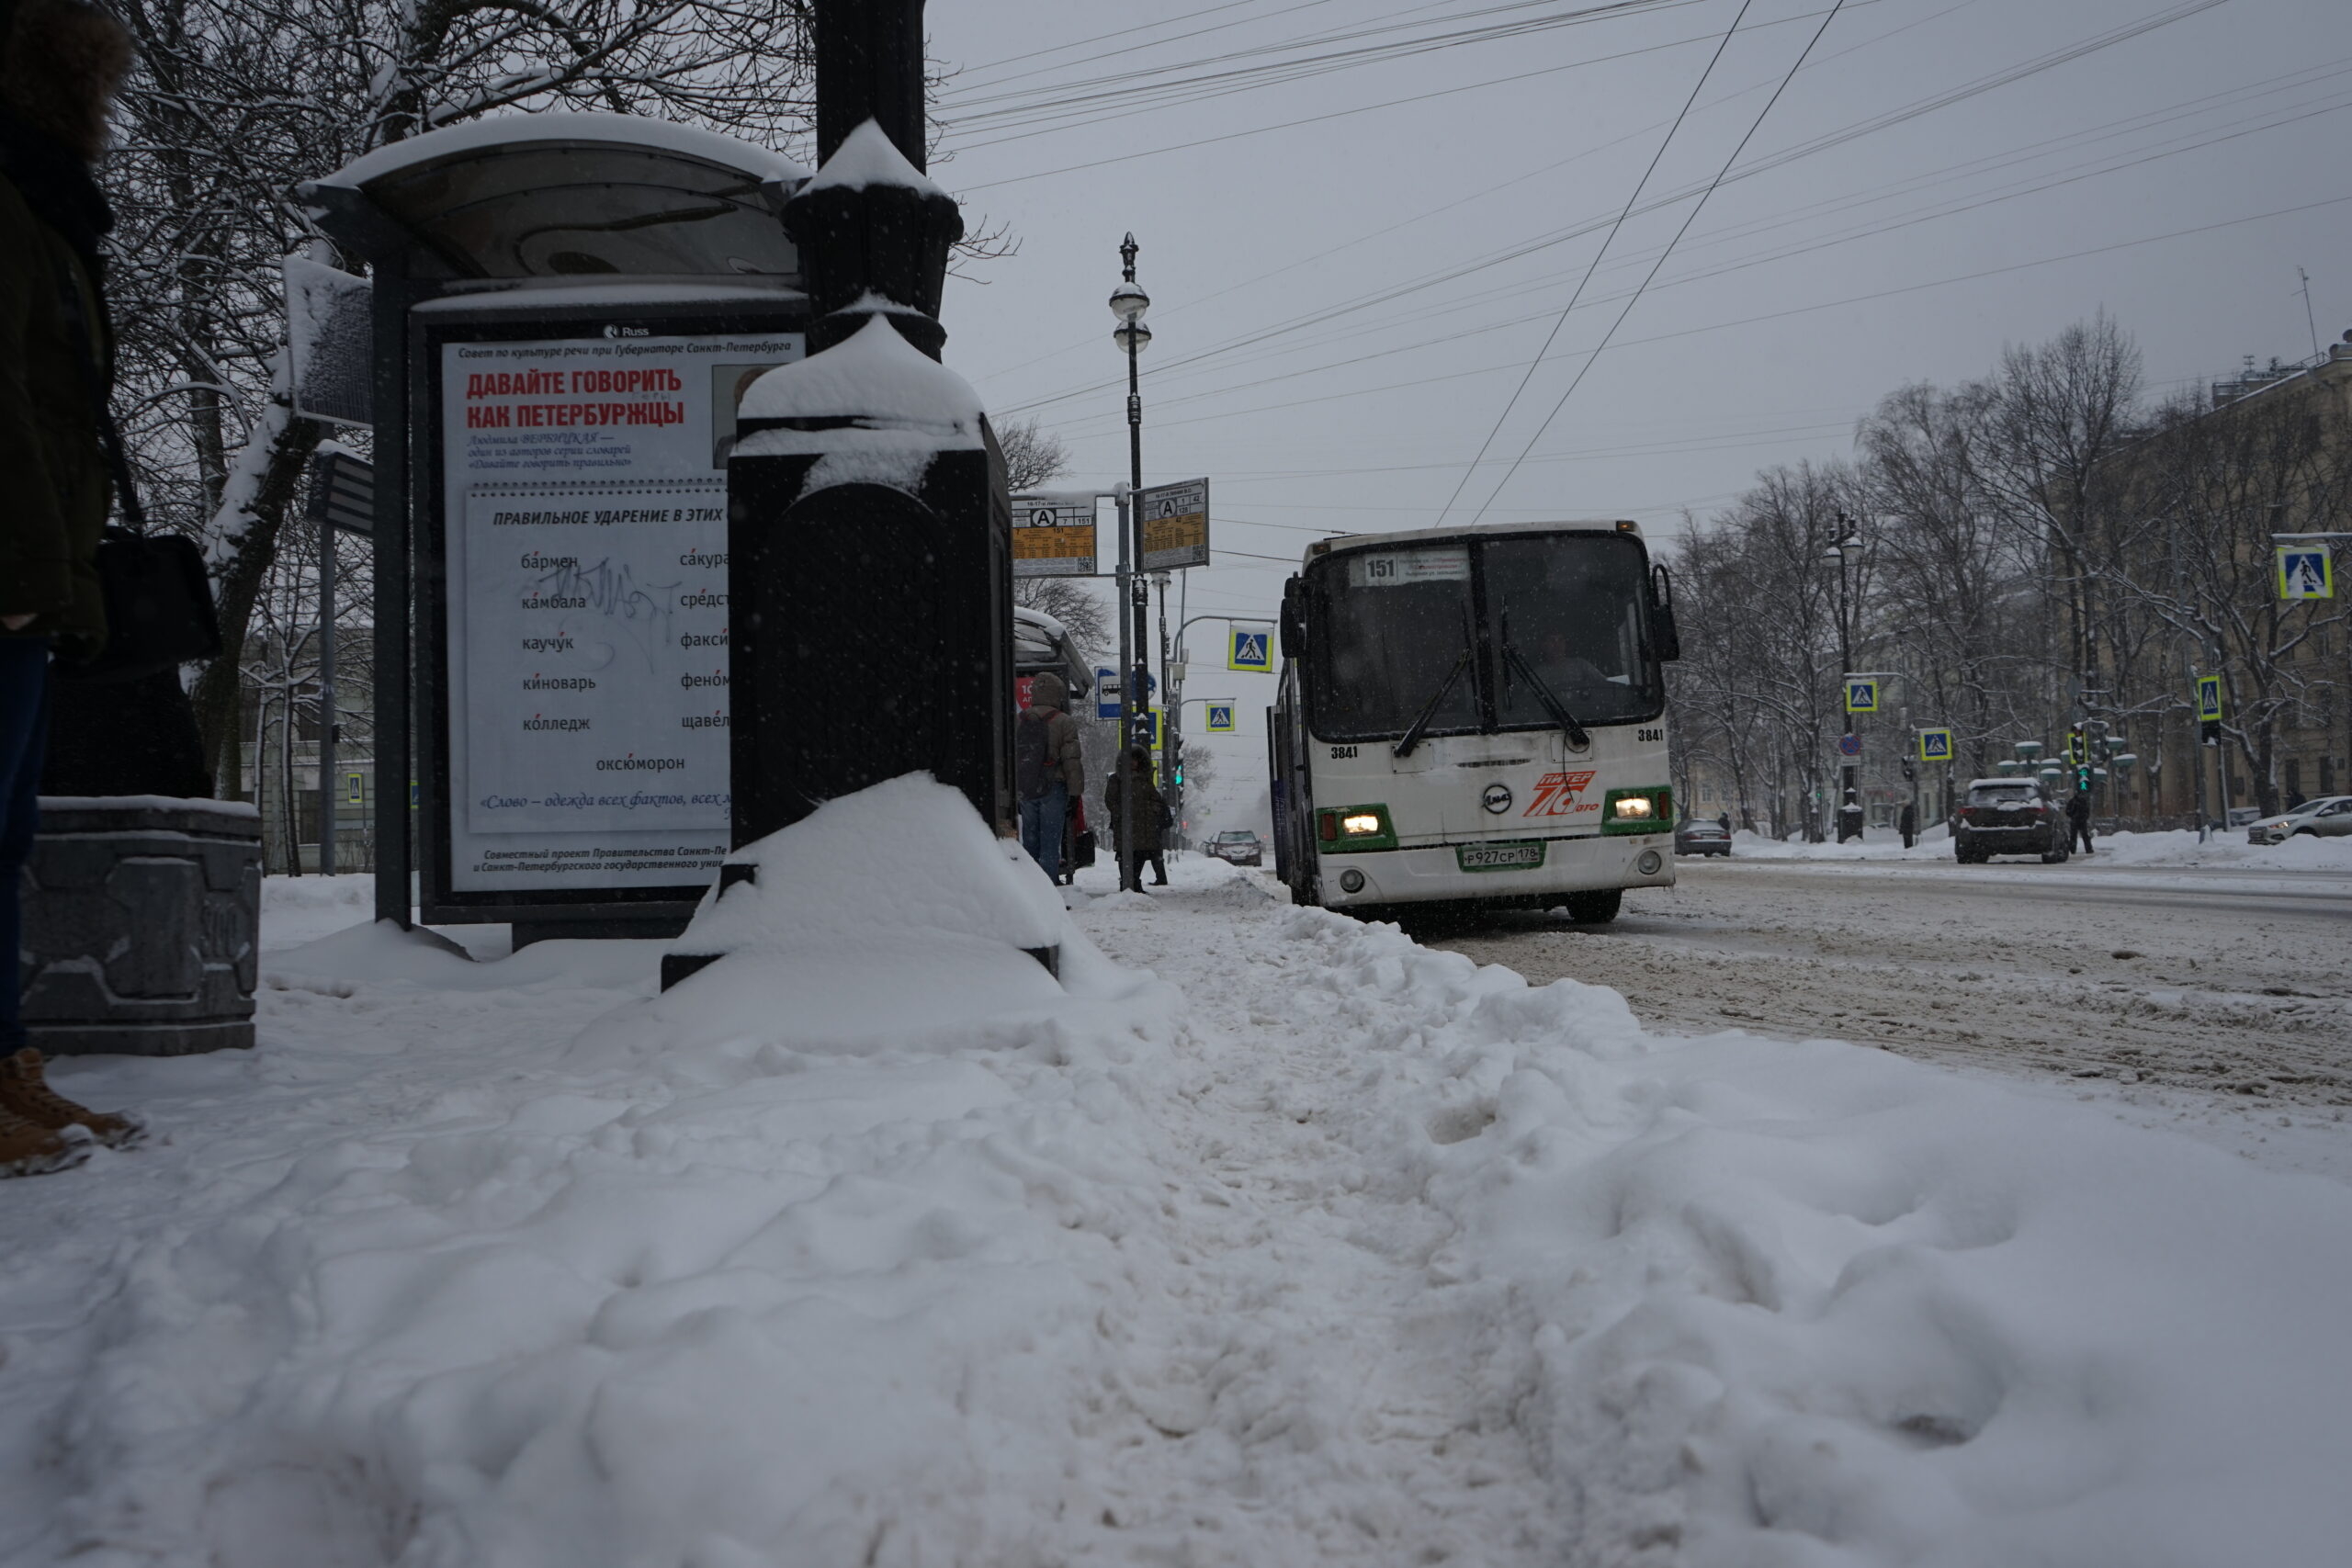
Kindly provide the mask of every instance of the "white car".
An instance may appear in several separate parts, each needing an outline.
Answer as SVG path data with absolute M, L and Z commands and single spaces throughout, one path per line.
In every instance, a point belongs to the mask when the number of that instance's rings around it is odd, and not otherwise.
M 2275 844 L 2295 836 L 2352 836 L 2352 795 L 2319 796 L 2286 812 L 2255 821 L 2246 828 L 2249 842 L 2259 844 Z

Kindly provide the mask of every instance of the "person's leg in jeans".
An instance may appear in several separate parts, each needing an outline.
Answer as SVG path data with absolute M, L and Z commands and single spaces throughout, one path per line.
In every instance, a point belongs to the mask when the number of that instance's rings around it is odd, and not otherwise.
M 27 1043 L 20 1011 L 21 936 L 20 884 L 22 869 L 29 857 L 38 823 L 38 791 L 46 742 L 49 644 L 46 638 L 0 637 L 0 958 L 5 958 L 7 972 L 0 979 L 0 1053 L 12 1052 Z
M 1069 803 L 1067 785 L 1056 782 L 1039 798 L 1020 802 L 1021 830 L 1023 846 L 1051 880 L 1058 880 L 1061 856 L 1064 823 Z

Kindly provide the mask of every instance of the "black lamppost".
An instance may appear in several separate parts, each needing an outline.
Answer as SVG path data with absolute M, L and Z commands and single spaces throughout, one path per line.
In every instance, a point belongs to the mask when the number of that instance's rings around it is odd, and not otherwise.
M 1151 301 L 1136 280 L 1136 258 L 1140 249 L 1130 231 L 1122 243 L 1123 281 L 1113 291 L 1108 303 L 1116 321 L 1113 337 L 1128 360 L 1127 421 L 1130 438 L 1130 480 L 1125 516 L 1128 533 L 1123 552 L 1129 563 L 1118 585 L 1127 601 L 1121 620 L 1121 642 L 1123 739 L 1118 769 L 1125 770 L 1118 829 L 1121 886 L 1139 884 L 1134 781 L 1136 772 L 1128 754 L 1140 739 L 1148 750 L 1148 692 L 1146 681 L 1148 590 L 1144 571 L 1144 529 L 1140 438 L 1142 421 L 1138 357 L 1153 335 L 1143 321 Z
M 1852 643 L 1848 572 L 1849 565 L 1859 570 L 1865 544 L 1854 527 L 1852 520 L 1842 509 L 1837 515 L 1841 537 L 1825 552 L 1824 558 L 1837 563 L 1837 624 L 1839 657 L 1841 708 L 1844 720 L 1843 734 L 1849 738 L 1855 733 L 1854 717 L 1846 689 L 1853 669 Z M 1859 767 L 1849 745 L 1841 750 L 1838 840 L 1842 842 L 1847 835 L 1847 806 L 1859 801 Z

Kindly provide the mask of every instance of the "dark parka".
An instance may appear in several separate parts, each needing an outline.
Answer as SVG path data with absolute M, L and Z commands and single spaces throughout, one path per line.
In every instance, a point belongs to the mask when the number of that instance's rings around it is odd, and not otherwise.
M 1166 808 L 1150 763 L 1135 764 L 1128 753 L 1122 753 L 1106 783 L 1102 797 L 1106 828 L 1116 842 L 1125 826 L 1120 807 L 1123 786 L 1135 780 L 1135 809 L 1136 842 L 1132 852 L 1138 860 L 1148 860 L 1162 852 L 1163 819 Z
M 0 471 L 8 488 L 0 510 L 0 615 L 32 615 L 37 618 L 9 636 L 55 637 L 63 654 L 88 658 L 102 646 L 106 631 L 94 557 L 107 514 L 109 486 L 94 401 L 111 378 L 111 346 L 91 271 L 57 229 L 37 213 L 26 192 L 71 179 L 54 161 L 72 157 L 62 146 L 12 119 L 0 127 Z M 68 311 L 79 311 L 80 332 Z
M 1037 675 L 1032 684 L 1030 704 L 1025 716 L 1046 724 L 1045 789 L 1057 778 L 1064 784 L 1073 803 L 1082 798 L 1085 780 L 1080 737 L 1076 720 L 1067 711 L 1067 686 L 1060 677 L 1049 672 Z

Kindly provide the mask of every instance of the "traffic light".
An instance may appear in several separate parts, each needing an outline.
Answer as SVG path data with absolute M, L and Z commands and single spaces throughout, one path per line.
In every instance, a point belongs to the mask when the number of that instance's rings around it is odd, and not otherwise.
M 2088 793 L 2092 785 L 2092 770 L 2086 763 L 2077 764 L 2075 771 L 2075 789 L 2079 793 Z

